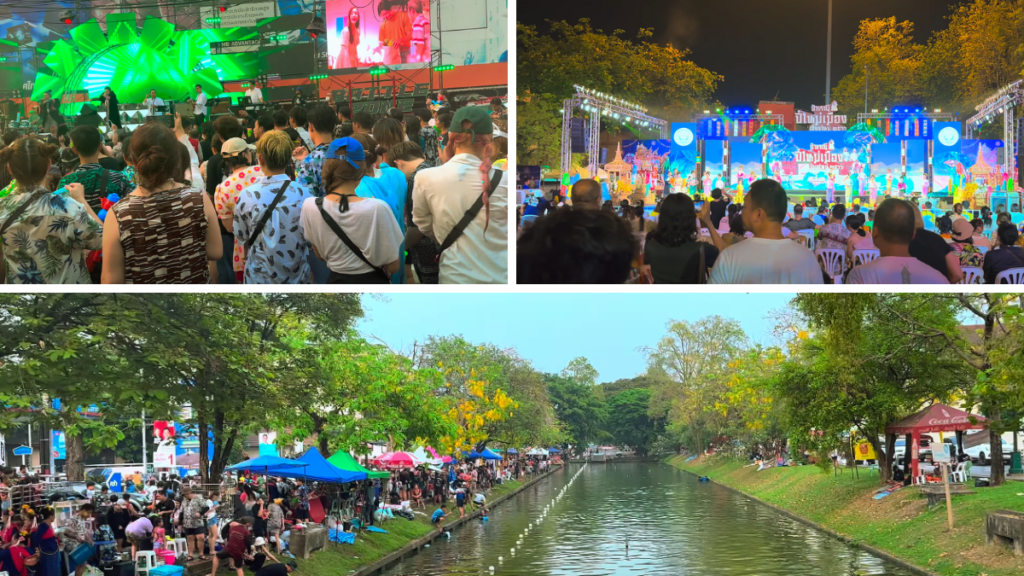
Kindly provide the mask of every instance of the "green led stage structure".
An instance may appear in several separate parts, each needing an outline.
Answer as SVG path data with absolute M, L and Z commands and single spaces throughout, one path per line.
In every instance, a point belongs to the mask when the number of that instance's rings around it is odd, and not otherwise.
M 210 55 L 210 43 L 260 39 L 255 28 L 235 28 L 176 31 L 174 25 L 159 18 L 147 17 L 141 29 L 137 29 L 135 13 L 106 15 L 107 35 L 94 18 L 70 31 L 71 41 L 63 39 L 39 45 L 38 52 L 45 54 L 43 65 L 37 74 L 31 99 L 38 102 L 46 90 L 52 90 L 54 98 L 61 98 L 63 115 L 74 115 L 80 111 L 83 97 L 75 95 L 87 91 L 90 100 L 98 98 L 108 85 L 113 89 L 121 103 L 141 103 L 153 88 L 161 98 L 182 101 L 187 96 L 195 97 L 195 86 L 200 84 L 209 96 L 215 97 L 223 94 L 221 79 L 251 78 L 266 71 L 266 54 L 284 49 L 270 46 L 263 51 Z

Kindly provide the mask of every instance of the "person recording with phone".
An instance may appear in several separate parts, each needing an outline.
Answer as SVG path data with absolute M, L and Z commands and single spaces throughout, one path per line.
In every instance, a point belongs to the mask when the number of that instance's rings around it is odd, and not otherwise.
M 64 125 L 64 119 L 59 110 L 60 102 L 52 97 L 52 91 L 48 90 L 44 93 L 44 97 L 39 106 L 39 113 L 43 132 L 52 134 L 57 136 L 61 126 Z

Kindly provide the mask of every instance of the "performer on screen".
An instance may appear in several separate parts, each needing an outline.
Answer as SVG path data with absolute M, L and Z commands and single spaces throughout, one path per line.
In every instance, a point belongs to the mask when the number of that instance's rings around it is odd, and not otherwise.
M 107 114 L 106 123 L 116 126 L 120 130 L 122 127 L 119 110 L 119 103 L 116 95 L 110 86 L 106 86 L 101 96 L 96 99 L 102 102 L 101 107 Z
M 353 6 L 349 11 L 345 26 L 340 35 L 341 47 L 335 63 L 335 68 L 350 68 L 359 66 L 358 49 L 361 36 L 360 24 L 361 18 L 358 8 Z
M 407 13 L 401 8 L 402 0 L 391 1 L 385 0 L 378 5 L 378 13 L 384 20 L 380 26 L 378 38 L 383 55 L 383 64 L 400 64 L 407 61 L 412 39 L 412 26 Z
M 829 172 L 826 182 L 826 199 L 829 204 L 833 204 L 835 201 L 835 176 L 833 172 Z
M 61 127 L 64 125 L 64 119 L 59 110 L 59 102 L 52 98 L 52 92 L 48 90 L 44 93 L 44 97 L 39 106 L 39 113 L 43 131 L 58 136 Z
M 407 6 L 408 10 L 412 16 L 412 36 L 411 45 L 410 62 L 426 62 L 430 60 L 428 45 L 428 40 L 430 37 L 430 25 L 429 16 L 425 8 L 423 0 L 410 0 Z

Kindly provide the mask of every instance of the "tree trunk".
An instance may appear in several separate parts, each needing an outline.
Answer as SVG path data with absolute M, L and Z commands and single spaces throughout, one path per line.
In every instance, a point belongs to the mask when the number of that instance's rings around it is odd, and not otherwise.
M 1005 474 L 1003 460 L 1001 434 L 995 430 L 990 430 L 991 465 L 990 484 L 993 486 L 998 486 L 1003 484 L 1005 480 Z
M 316 435 L 318 448 L 322 455 L 326 458 L 330 456 L 328 439 L 324 431 L 326 422 L 325 419 L 316 414 L 310 414 L 314 427 L 314 432 Z
M 200 468 L 201 480 L 203 484 L 207 484 L 212 483 L 210 479 L 209 442 L 208 424 L 205 415 L 205 411 L 199 409 L 198 414 L 198 434 L 200 442 L 199 448 Z
M 84 466 L 85 454 L 84 439 L 80 433 L 73 436 L 66 433 L 66 459 L 65 464 L 67 477 L 68 481 L 77 482 L 85 481 L 85 475 Z M 51 474 L 55 474 L 55 471 L 51 470 Z
M 884 484 L 890 480 L 892 475 L 892 453 L 894 449 L 895 434 L 886 434 L 885 445 L 884 451 L 881 444 L 876 435 L 867 435 L 868 440 L 878 457 L 879 472 L 880 482 Z

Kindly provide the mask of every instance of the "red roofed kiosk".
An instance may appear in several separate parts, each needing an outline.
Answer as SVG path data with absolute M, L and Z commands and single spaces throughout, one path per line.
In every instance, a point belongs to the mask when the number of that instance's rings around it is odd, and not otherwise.
M 921 434 L 935 432 L 957 432 L 958 450 L 962 456 L 963 446 L 962 433 L 971 430 L 981 430 L 987 428 L 986 420 L 983 416 L 969 413 L 943 404 L 935 404 L 896 423 L 886 427 L 886 432 L 907 436 L 906 446 L 910 449 L 904 454 L 905 462 L 909 456 L 911 464 L 911 478 L 917 477 L 919 473 L 919 465 L 918 458 Z

